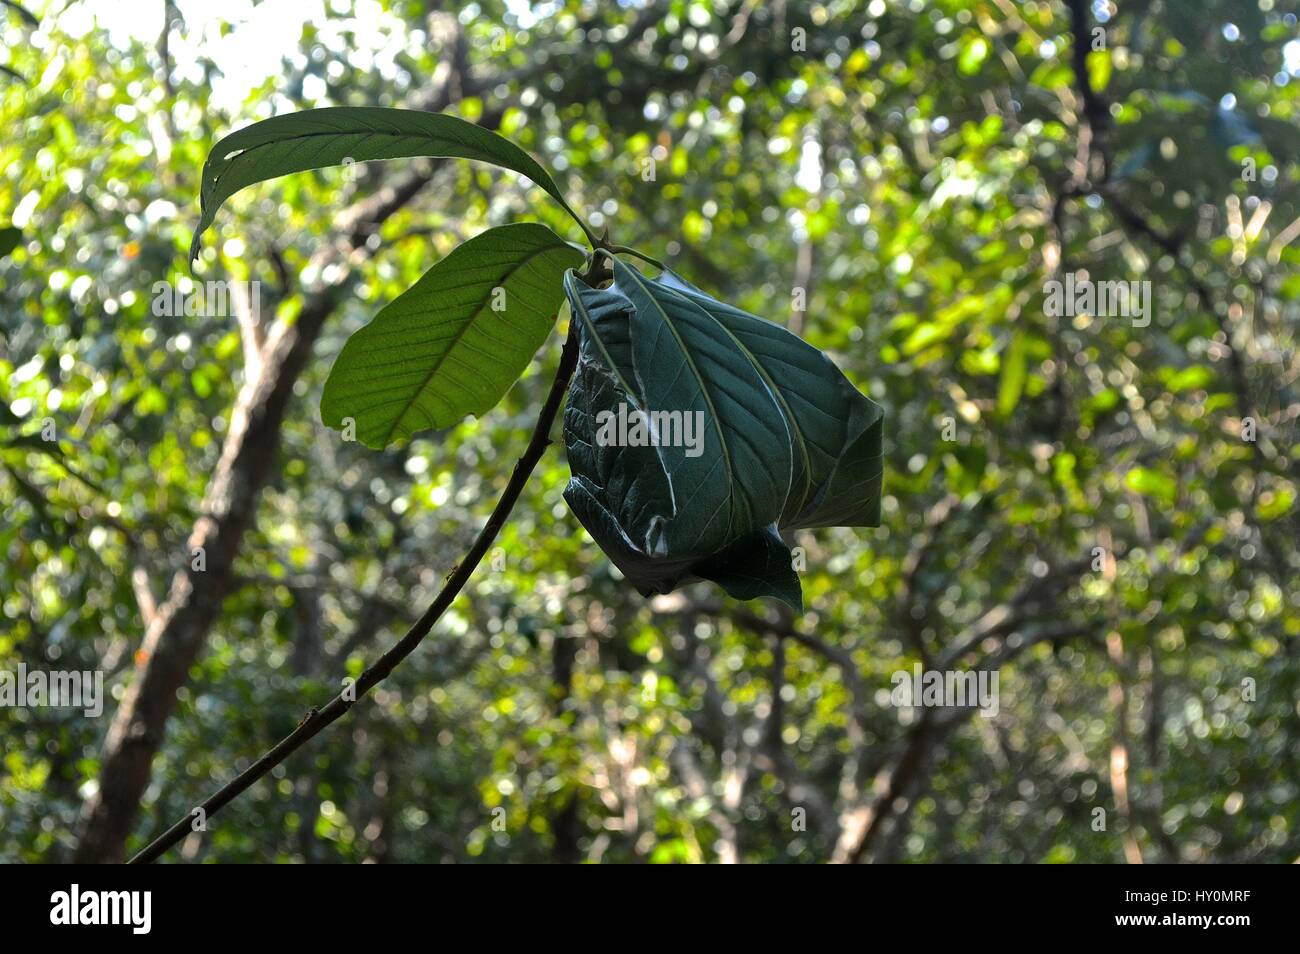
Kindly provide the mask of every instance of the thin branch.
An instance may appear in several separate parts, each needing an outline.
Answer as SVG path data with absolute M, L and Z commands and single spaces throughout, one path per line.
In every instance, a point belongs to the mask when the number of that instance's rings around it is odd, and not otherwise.
M 1139 210 L 1123 201 L 1116 183 L 1109 182 L 1110 156 L 1107 136 L 1110 126 L 1110 111 L 1104 96 L 1093 88 L 1087 70 L 1087 52 L 1085 41 L 1089 20 L 1087 0 L 1068 0 L 1071 17 L 1075 82 L 1084 103 L 1084 119 L 1079 128 L 1080 169 L 1056 201 L 1053 212 L 1063 248 L 1064 238 L 1060 219 L 1063 200 L 1094 190 L 1105 199 L 1128 235 L 1141 237 L 1169 256 L 1196 296 L 1200 306 L 1213 318 L 1228 365 L 1228 374 L 1239 418 L 1260 419 L 1251 397 L 1246 357 L 1235 343 L 1226 303 L 1217 300 L 1209 284 L 1197 272 L 1195 263 L 1186 257 L 1187 236 L 1164 232 Z M 1289 568 L 1262 527 L 1252 522 L 1271 573 L 1286 595 Z M 1267 471 L 1275 465 L 1261 440 L 1246 441 L 1255 463 L 1248 514 L 1252 511 L 1260 488 L 1258 473 Z M 1088 182 L 1093 157 L 1101 169 L 1094 185 Z M 1278 462 L 1285 468 L 1288 461 L 1280 456 Z
M 941 532 L 961 501 L 957 494 L 948 493 L 933 504 L 926 512 L 921 532 L 915 536 L 900 568 L 902 587 L 899 602 L 900 607 L 898 617 L 905 635 L 927 669 L 931 663 L 931 657 L 923 637 L 923 614 L 918 614 L 919 576 L 927 560 L 939 544 Z
M 813 817 L 817 829 L 832 845 L 839 837 L 838 819 L 832 804 L 817 785 L 805 777 L 783 746 L 780 738 L 781 712 L 780 688 L 784 669 L 784 644 L 788 639 L 820 655 L 839 668 L 842 679 L 850 695 L 847 711 L 846 730 L 850 751 L 845 760 L 841 775 L 840 796 L 846 800 L 856 799 L 859 769 L 866 744 L 866 722 L 867 692 L 859 671 L 848 651 L 829 644 L 795 626 L 791 618 L 783 613 L 776 618 L 760 615 L 742 606 L 724 606 L 720 604 L 700 604 L 699 609 L 712 615 L 729 617 L 733 623 L 758 634 L 775 637 L 772 688 L 772 707 L 768 722 L 754 755 L 757 768 L 778 777 L 785 785 L 785 796 L 792 807 L 806 808 Z
M 356 203 L 335 219 L 343 237 L 319 247 L 310 260 L 310 269 L 318 275 L 328 274 L 327 264 L 339 265 L 334 281 L 317 280 L 302 290 L 303 304 L 295 320 L 278 321 L 268 328 L 257 378 L 245 381 L 230 415 L 231 424 L 190 535 L 189 546 L 203 549 L 207 556 L 206 571 L 187 568 L 177 573 L 145 634 L 134 679 L 113 718 L 103 746 L 98 789 L 85 800 L 74 861 L 87 863 L 119 860 L 138 813 L 141 797 L 151 778 L 151 766 L 175 706 L 176 693 L 204 645 L 229 587 L 240 542 L 256 519 L 255 504 L 272 463 L 289 401 L 325 323 L 334 313 L 344 289 L 373 250 L 368 240 L 373 227 L 361 228 L 358 223 L 382 222 L 409 204 L 429 183 L 437 166 L 422 163 L 401 179 Z M 449 85 L 432 90 L 422 105 L 437 110 L 453 103 Z M 488 125 L 499 121 L 500 110 L 485 114 L 479 122 Z
M 525 485 L 550 443 L 550 432 L 578 359 L 577 326 L 572 322 L 557 371 L 527 447 L 517 463 L 504 490 L 487 522 L 462 560 L 448 577 L 443 587 L 420 619 L 374 664 L 364 672 L 354 685 L 348 686 L 321 709 L 313 708 L 295 730 L 243 772 L 200 805 L 203 819 L 209 818 L 321 731 L 347 713 L 356 702 L 386 677 L 417 648 L 458 595 L 488 551 L 509 516 Z M 187 814 L 132 859 L 130 863 L 147 863 L 156 859 L 190 833 L 192 817 Z
M 262 353 L 265 344 L 266 332 L 261 320 L 260 284 L 255 283 L 254 288 L 250 291 L 247 283 L 235 282 L 232 286 L 231 303 L 235 312 L 240 330 L 243 351 L 245 380 L 254 380 L 261 373 Z
M 1110 111 L 1104 96 L 1092 86 L 1088 71 L 1089 0 L 1068 0 L 1071 22 L 1072 44 L 1072 64 L 1076 82 L 1082 101 L 1084 121 L 1079 124 L 1077 145 L 1079 166 L 1076 171 L 1074 184 L 1076 188 L 1085 188 L 1092 177 L 1094 161 L 1100 167 L 1095 181 L 1104 182 L 1109 178 L 1110 160 L 1106 135 L 1110 126 Z

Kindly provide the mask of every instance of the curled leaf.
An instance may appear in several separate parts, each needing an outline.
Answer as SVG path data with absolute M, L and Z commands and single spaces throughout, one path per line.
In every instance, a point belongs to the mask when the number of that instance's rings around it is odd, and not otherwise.
M 801 588 L 782 532 L 811 527 L 879 525 L 882 464 L 882 408 L 857 391 L 826 355 L 782 327 L 714 299 L 668 270 L 655 280 L 616 260 L 613 285 L 606 289 L 590 288 L 570 270 L 564 285 L 579 332 L 580 355 L 565 414 L 564 433 L 572 475 L 564 496 L 581 522 L 629 580 L 643 593 L 665 593 L 695 578 L 713 580 L 740 600 L 769 595 L 801 608 Z

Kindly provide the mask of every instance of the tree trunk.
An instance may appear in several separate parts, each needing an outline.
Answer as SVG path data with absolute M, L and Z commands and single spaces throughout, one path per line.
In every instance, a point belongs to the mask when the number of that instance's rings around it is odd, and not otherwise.
M 83 805 L 82 830 L 73 859 L 79 863 L 113 863 L 123 861 L 125 843 L 135 824 L 141 798 L 149 782 L 151 764 L 163 741 L 166 723 L 175 707 L 177 692 L 197 658 L 232 583 L 234 562 L 242 537 L 254 519 L 258 495 L 277 452 L 286 407 L 326 319 L 332 314 L 350 268 L 336 284 L 310 294 L 295 322 L 278 324 L 269 334 L 256 361 L 256 375 L 242 387 L 231 417 L 231 426 L 185 553 L 186 568 L 174 577 L 167 598 L 149 622 L 133 680 L 112 722 L 102 753 L 98 790 Z M 366 241 L 388 217 L 409 203 L 432 177 L 432 167 L 424 167 L 354 206 L 343 217 L 345 238 L 325 255 L 345 266 L 370 253 Z M 449 70 L 422 107 L 441 110 L 469 84 Z M 203 548 L 204 569 L 194 569 L 195 548 Z M 494 111 L 481 122 L 494 125 L 501 113 Z

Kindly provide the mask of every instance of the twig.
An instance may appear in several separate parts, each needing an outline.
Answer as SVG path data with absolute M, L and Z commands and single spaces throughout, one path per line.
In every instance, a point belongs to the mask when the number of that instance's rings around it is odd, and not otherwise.
M 363 672 L 355 684 L 347 687 L 322 708 L 313 708 L 294 731 L 199 806 L 205 821 L 317 734 L 347 713 L 358 700 L 385 678 L 416 649 L 460 592 L 486 554 L 509 516 L 527 481 L 550 443 L 550 432 L 578 359 L 577 326 L 572 322 L 557 371 L 527 447 L 515 466 L 508 483 L 489 518 L 465 556 L 449 576 L 437 596 L 417 622 L 374 664 Z M 192 815 L 186 815 L 131 859 L 130 863 L 147 863 L 156 859 L 191 832 Z M 599 268 L 600 255 L 593 257 L 593 269 Z

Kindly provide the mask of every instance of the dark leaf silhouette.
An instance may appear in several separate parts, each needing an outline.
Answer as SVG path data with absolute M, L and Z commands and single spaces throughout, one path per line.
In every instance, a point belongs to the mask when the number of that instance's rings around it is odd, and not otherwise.
M 571 271 L 564 283 L 580 336 L 580 357 L 565 416 L 565 440 L 573 476 L 564 494 L 575 514 L 628 579 L 643 593 L 665 593 L 694 578 L 713 580 L 738 599 L 771 596 L 801 608 L 800 586 L 781 532 L 810 527 L 879 525 L 883 409 L 857 391 L 826 355 L 780 326 L 716 300 L 667 270 L 655 280 L 616 260 L 611 288 L 589 288 Z

